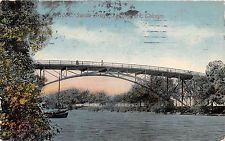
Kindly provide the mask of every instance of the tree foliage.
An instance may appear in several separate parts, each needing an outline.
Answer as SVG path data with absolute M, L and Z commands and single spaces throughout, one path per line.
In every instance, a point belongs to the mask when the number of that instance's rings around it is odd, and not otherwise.
M 36 11 L 37 3 L 33 1 L 2 1 L 0 4 L 0 44 L 0 88 L 1 106 L 2 110 L 1 115 L 1 128 L 0 135 L 2 139 L 21 140 L 38 140 L 49 139 L 53 134 L 48 120 L 43 115 L 38 106 L 38 99 L 40 92 L 40 81 L 37 76 L 34 75 L 34 69 L 32 63 L 31 55 L 45 46 L 47 40 L 51 35 L 51 30 L 50 28 L 51 20 L 48 15 L 41 15 Z
M 127 93 L 122 97 L 120 96 L 116 97 L 119 101 L 119 99 L 125 102 L 134 103 L 139 103 L 144 102 L 147 106 L 153 105 L 160 102 L 165 105 L 171 102 L 171 95 L 172 97 L 175 93 L 175 83 L 172 79 L 168 79 L 168 90 L 167 87 L 167 79 L 162 77 L 152 76 L 151 76 L 148 81 L 144 82 L 142 82 L 142 85 L 133 85 L 133 86 L 128 93 Z
M 188 87 L 189 85 L 189 90 L 191 94 L 192 92 L 192 96 L 194 99 L 195 105 L 206 106 L 207 106 L 211 103 L 222 104 L 225 102 L 224 96 L 225 98 L 225 66 L 222 61 L 211 61 L 206 67 L 206 76 L 194 76 L 191 81 L 187 82 Z
M 87 90 L 72 89 L 68 89 L 70 90 L 67 90 L 60 92 L 60 101 L 62 105 L 68 106 L 74 104 L 94 103 L 98 103 L 103 105 L 110 101 L 110 96 L 106 95 L 106 93 L 102 92 L 100 92 L 94 93 Z M 50 108 L 55 108 L 55 105 L 57 101 L 57 94 L 59 93 L 53 93 L 48 95 L 44 97 L 43 98 L 43 99 Z
M 209 85 L 207 77 L 203 76 L 194 76 L 192 79 L 192 80 L 186 82 L 188 86 L 189 92 L 190 92 L 192 97 L 193 97 L 194 103 L 194 105 L 208 105 L 208 98 L 209 96 L 207 92 L 209 88 Z
M 215 61 L 209 62 L 206 69 L 206 75 L 208 79 L 209 87 L 208 91 L 207 92 L 209 96 L 209 100 L 218 104 L 223 104 L 225 101 L 224 96 L 225 98 L 225 64 L 223 64 L 223 62 L 219 60 L 217 60 Z

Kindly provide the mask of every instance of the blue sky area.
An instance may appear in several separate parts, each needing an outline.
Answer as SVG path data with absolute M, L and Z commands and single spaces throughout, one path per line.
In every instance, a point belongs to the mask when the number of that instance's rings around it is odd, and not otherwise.
M 112 16 L 108 17 L 94 17 L 93 13 L 101 11 L 109 12 L 104 2 L 92 2 L 88 1 L 84 2 L 73 2 L 68 4 L 62 3 L 52 11 L 64 14 L 68 11 L 74 15 L 66 16 L 56 16 L 52 25 L 53 33 L 53 37 L 47 47 L 40 51 L 35 55 L 35 59 L 52 59 L 75 60 L 86 60 L 116 62 L 133 63 L 151 65 L 173 67 L 204 72 L 206 64 L 210 61 L 219 59 L 225 62 L 224 29 L 224 6 L 223 2 L 154 2 L 144 1 L 126 2 L 121 2 L 121 10 L 115 10 L 119 5 L 112 2 L 112 7 L 110 13 L 116 13 L 125 12 L 131 9 L 139 11 L 144 17 L 129 17 L 117 18 Z M 50 9 L 46 8 L 42 3 L 38 9 L 43 12 Z M 78 17 L 77 15 L 89 13 L 93 17 Z M 158 15 L 160 19 L 155 18 Z

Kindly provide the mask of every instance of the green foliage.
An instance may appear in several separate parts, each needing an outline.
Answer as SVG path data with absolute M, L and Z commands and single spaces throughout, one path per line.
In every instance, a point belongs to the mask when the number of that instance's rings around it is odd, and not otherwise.
M 1 3 L 0 26 L 1 36 L 0 34 L 1 46 L 6 48 L 6 50 L 10 50 L 11 49 L 18 52 L 27 53 L 30 49 L 33 51 L 37 51 L 44 47 L 45 43 L 46 45 L 46 41 L 51 35 L 51 29 L 49 25 L 51 24 L 51 19 L 49 16 L 45 15 L 40 15 L 36 10 L 37 2 L 31 1 L 18 1 L 12 2 L 2 1 Z
M 153 105 L 160 102 L 161 103 L 165 105 L 169 104 L 170 102 L 170 98 L 175 92 L 175 83 L 172 79 L 168 79 L 168 90 L 167 92 L 166 80 L 167 82 L 166 78 L 161 77 L 151 76 L 150 80 L 148 82 L 144 82 L 143 81 L 142 86 L 138 85 L 134 85 L 128 93 L 127 93 L 123 96 L 119 96 L 115 97 L 116 100 L 122 102 L 135 103 L 139 103 L 144 102 L 147 106 Z M 143 87 L 144 86 L 146 87 Z
M 199 105 L 208 105 L 208 100 L 209 94 L 207 92 L 210 87 L 208 81 L 207 77 L 203 76 L 194 76 L 192 79 L 192 80 L 186 82 L 192 97 L 193 97 L 194 103 L 194 105 L 198 106 Z
M 103 105 L 109 102 L 110 102 L 110 96 L 107 96 L 106 93 L 102 92 L 95 93 L 91 93 L 91 92 L 87 90 L 83 91 L 78 89 L 70 89 L 68 90 L 67 90 L 60 92 L 59 97 L 60 97 L 59 100 L 60 104 L 62 104 L 68 106 L 73 105 L 71 104 L 76 104 L 93 103 L 99 103 Z M 48 95 L 44 97 L 43 98 L 43 99 L 49 107 L 50 108 L 55 108 L 55 106 L 57 102 L 58 93 L 53 93 Z
M 206 69 L 206 73 L 208 80 L 209 86 L 210 86 L 207 92 L 207 93 L 209 96 L 209 100 L 218 104 L 223 104 L 225 101 L 225 68 L 225 64 L 223 64 L 223 62 L 219 60 L 220 61 L 213 61 L 208 64 Z
M 211 103 L 222 104 L 225 102 L 225 66 L 222 61 L 212 61 L 211 63 L 210 61 L 206 68 L 206 76 L 194 76 L 192 80 L 188 83 L 187 83 L 189 87 L 195 102 L 195 105 L 199 107 L 200 106 L 207 106 Z
M 2 1 L 0 4 L 0 44 L 0 88 L 1 106 L 2 110 L 0 120 L 2 121 L 1 125 L 0 138 L 14 140 L 37 140 L 50 139 L 54 133 L 51 129 L 49 122 L 44 116 L 38 106 L 38 98 L 40 93 L 41 87 L 40 88 L 41 83 L 38 78 L 34 74 L 34 69 L 32 63 L 31 54 L 41 49 L 45 44 L 47 40 L 51 35 L 50 25 L 51 21 L 49 17 L 45 15 L 40 15 L 36 10 L 37 3 L 33 1 L 15 1 L 11 2 L 7 1 Z

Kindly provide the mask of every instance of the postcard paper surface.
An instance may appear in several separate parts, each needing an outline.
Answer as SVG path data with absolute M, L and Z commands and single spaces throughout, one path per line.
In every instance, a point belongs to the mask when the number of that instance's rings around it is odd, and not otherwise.
M 69 141 L 73 140 L 86 141 L 144 141 L 149 140 L 153 141 L 204 140 L 208 141 L 217 140 L 223 141 L 225 136 L 225 24 L 225 3 L 220 1 L 120 1 L 53 1 L 23 2 L 13 1 L 9 2 L 1 1 L 1 19 L 2 31 L 0 48 L 1 78 L 0 83 L 2 120 L 2 139 L 28 140 L 33 139 L 39 140 L 50 139 L 57 141 Z

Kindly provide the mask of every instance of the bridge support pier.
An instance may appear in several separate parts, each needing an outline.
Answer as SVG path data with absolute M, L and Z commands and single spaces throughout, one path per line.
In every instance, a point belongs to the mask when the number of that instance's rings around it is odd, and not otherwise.
M 169 79 L 170 78 L 166 77 L 166 87 L 167 97 L 169 94 L 169 87 L 168 82 L 169 84 Z
M 60 70 L 58 81 L 58 90 L 57 99 L 58 105 L 57 103 L 57 108 L 61 108 L 59 107 L 60 105 L 59 106 L 60 103 L 60 97 L 59 99 L 61 88 L 61 82 L 62 74 L 62 70 Z
M 45 86 L 45 79 L 46 81 L 45 76 L 45 67 L 43 70 L 43 82 Z
M 66 68 L 66 74 L 65 74 L 67 78 L 67 66 Z
M 137 74 L 135 72 L 135 83 L 136 81 Z
M 181 86 L 182 85 L 181 91 L 181 95 L 182 107 L 184 106 L 183 101 L 184 103 L 184 80 L 183 79 L 181 80 L 182 82 Z
M 40 79 L 42 76 L 42 69 L 40 69 L 39 73 Z
M 190 108 L 192 105 L 192 97 L 190 95 Z

